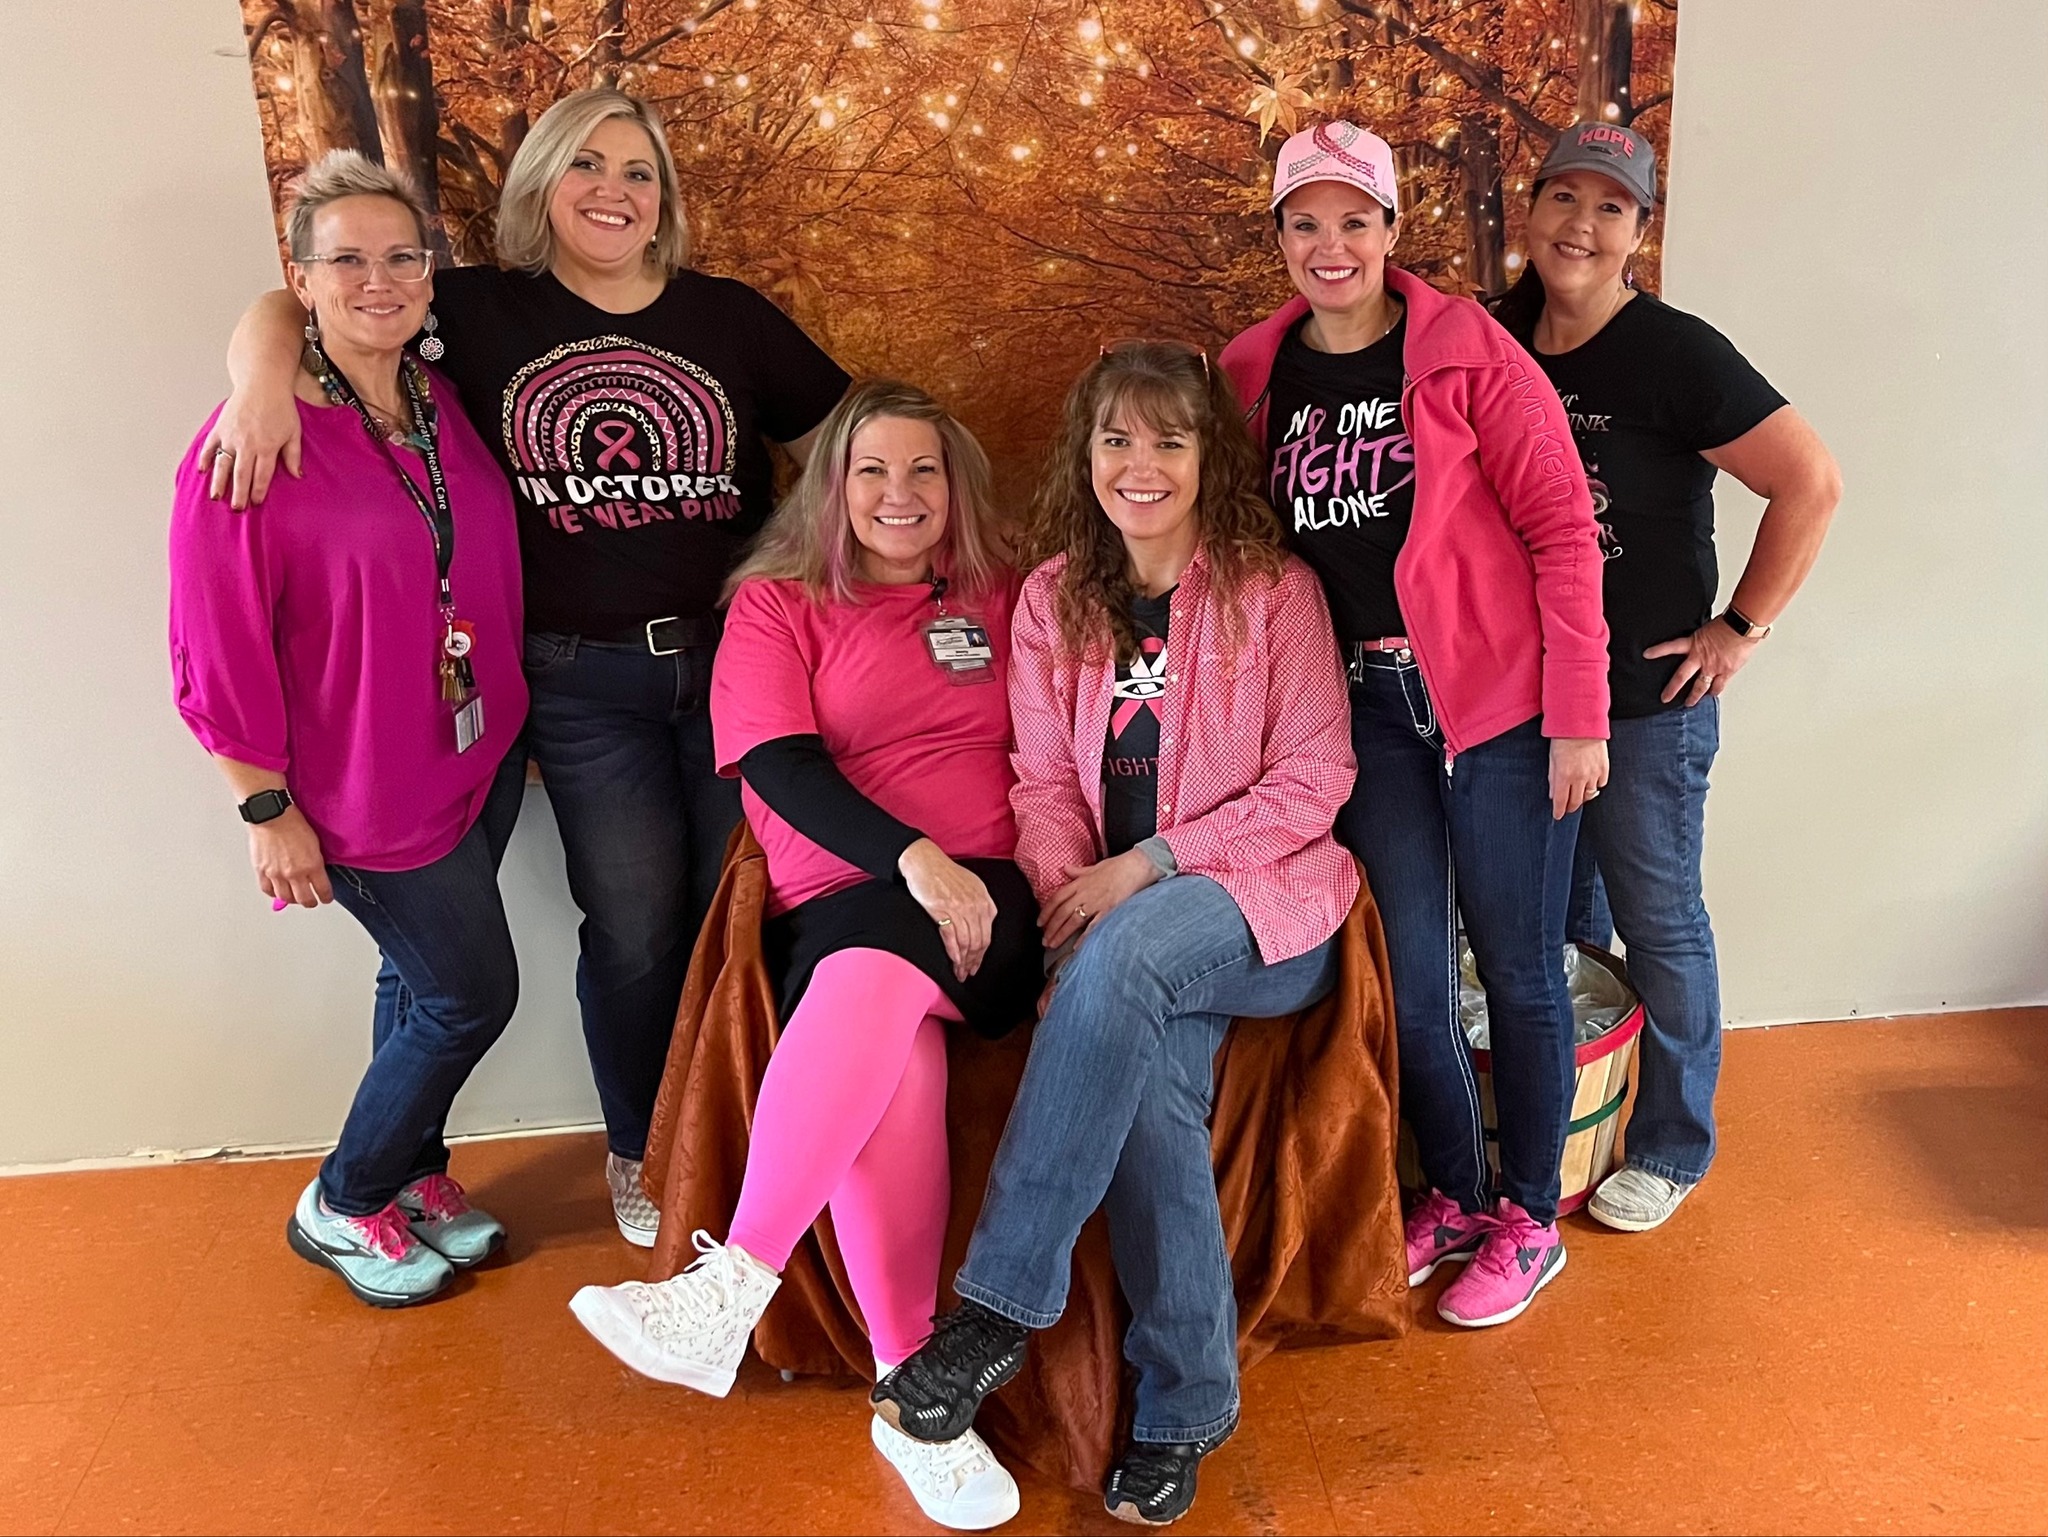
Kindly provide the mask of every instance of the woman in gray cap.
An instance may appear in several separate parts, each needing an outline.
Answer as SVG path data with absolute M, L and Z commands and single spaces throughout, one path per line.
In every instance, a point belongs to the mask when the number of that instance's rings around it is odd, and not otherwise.
M 1567 408 L 1600 523 L 1606 615 L 1611 634 L 1611 777 L 1603 797 L 1583 809 L 1569 935 L 1605 947 L 1618 930 L 1649 1016 L 1625 1167 L 1602 1183 L 1589 1207 L 1597 1220 L 1628 1232 L 1660 1226 L 1707 1171 L 1715 1148 L 1713 1102 L 1720 1065 L 1720 1002 L 1715 944 L 1701 884 L 1704 801 L 1719 735 L 1719 696 L 1762 643 L 1811 570 L 1841 492 L 1837 466 L 1814 430 L 1714 327 L 1635 288 L 1630 266 L 1655 209 L 1655 151 L 1631 128 L 1589 121 L 1564 132 L 1539 169 L 1526 230 L 1528 265 L 1495 314 L 1542 365 Z M 1740 579 L 1719 614 L 1712 485 L 1723 469 L 1769 503 Z

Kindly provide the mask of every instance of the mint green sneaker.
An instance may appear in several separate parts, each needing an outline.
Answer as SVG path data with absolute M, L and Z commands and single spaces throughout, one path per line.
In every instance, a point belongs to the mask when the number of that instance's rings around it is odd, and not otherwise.
M 506 1237 L 505 1227 L 489 1214 L 471 1205 L 461 1184 L 444 1173 L 426 1175 L 403 1188 L 395 1200 L 413 1235 L 459 1269 L 482 1263 L 501 1247 Z
M 323 1202 L 317 1177 L 304 1191 L 287 1226 L 287 1242 L 300 1257 L 336 1272 L 358 1298 L 376 1308 L 398 1308 L 424 1302 L 441 1291 L 454 1276 L 450 1262 L 413 1236 L 396 1202 L 369 1217 L 351 1217 L 331 1212 Z

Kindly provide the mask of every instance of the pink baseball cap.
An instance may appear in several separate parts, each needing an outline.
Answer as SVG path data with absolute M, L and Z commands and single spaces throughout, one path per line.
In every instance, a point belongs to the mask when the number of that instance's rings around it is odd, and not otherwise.
M 1338 181 L 1366 192 L 1392 212 L 1398 212 L 1398 183 L 1392 149 L 1384 140 L 1355 124 L 1336 120 L 1295 134 L 1285 142 L 1276 161 L 1271 207 L 1277 210 L 1285 199 L 1301 186 L 1318 181 Z

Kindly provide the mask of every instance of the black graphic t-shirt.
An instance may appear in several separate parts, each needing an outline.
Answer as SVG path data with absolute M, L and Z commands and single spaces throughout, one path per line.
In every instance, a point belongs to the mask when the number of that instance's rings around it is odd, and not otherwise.
M 1406 634 L 1393 580 L 1394 562 L 1409 532 L 1413 508 L 1415 466 L 1412 444 L 1401 416 L 1406 315 L 1386 336 L 1363 350 L 1331 355 L 1308 347 L 1297 324 L 1282 342 L 1271 376 L 1268 412 L 1268 496 L 1294 549 L 1322 579 L 1339 641 L 1369 640 Z
M 1103 810 L 1106 856 L 1117 856 L 1157 833 L 1157 769 L 1160 744 L 1160 703 L 1168 690 L 1168 626 L 1173 590 L 1154 598 L 1136 597 L 1131 613 L 1141 643 L 1138 658 L 1116 665 L 1103 766 Z
M 742 282 L 691 272 L 679 273 L 651 305 L 630 314 L 611 314 L 584 301 L 551 276 L 472 266 L 437 274 L 434 307 L 447 351 L 437 366 L 454 381 L 468 415 L 510 478 L 518 513 L 528 629 L 628 639 L 651 619 L 709 614 L 732 563 L 772 508 L 772 466 L 765 440 L 792 441 L 817 425 L 843 394 L 849 379 L 780 309 Z
M 1652 645 L 1687 635 L 1711 619 L 1718 586 L 1712 489 L 1718 471 L 1700 453 L 1740 438 L 1787 402 L 1714 327 L 1645 293 L 1626 304 L 1593 339 L 1565 354 L 1535 354 L 1566 407 L 1591 488 L 1605 561 L 1604 606 L 1610 629 L 1611 713 L 1618 718 L 1641 717 L 1669 708 L 1660 697 L 1680 661 L 1674 657 L 1646 660 L 1641 653 Z

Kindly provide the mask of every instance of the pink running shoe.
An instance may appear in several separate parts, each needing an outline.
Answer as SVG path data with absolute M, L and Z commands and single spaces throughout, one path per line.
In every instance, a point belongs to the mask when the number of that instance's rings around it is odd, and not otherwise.
M 1433 1188 L 1404 1221 L 1410 1286 L 1424 1284 L 1441 1264 L 1470 1259 L 1497 1223 L 1490 1213 L 1465 1214 L 1455 1201 Z
M 1449 1323 L 1470 1329 L 1510 1322 L 1527 1309 L 1537 1293 L 1565 1267 L 1567 1254 L 1555 1223 L 1539 1224 L 1521 1208 L 1504 1198 L 1499 1203 L 1495 1224 L 1466 1269 L 1445 1291 L 1438 1304 L 1439 1315 Z

